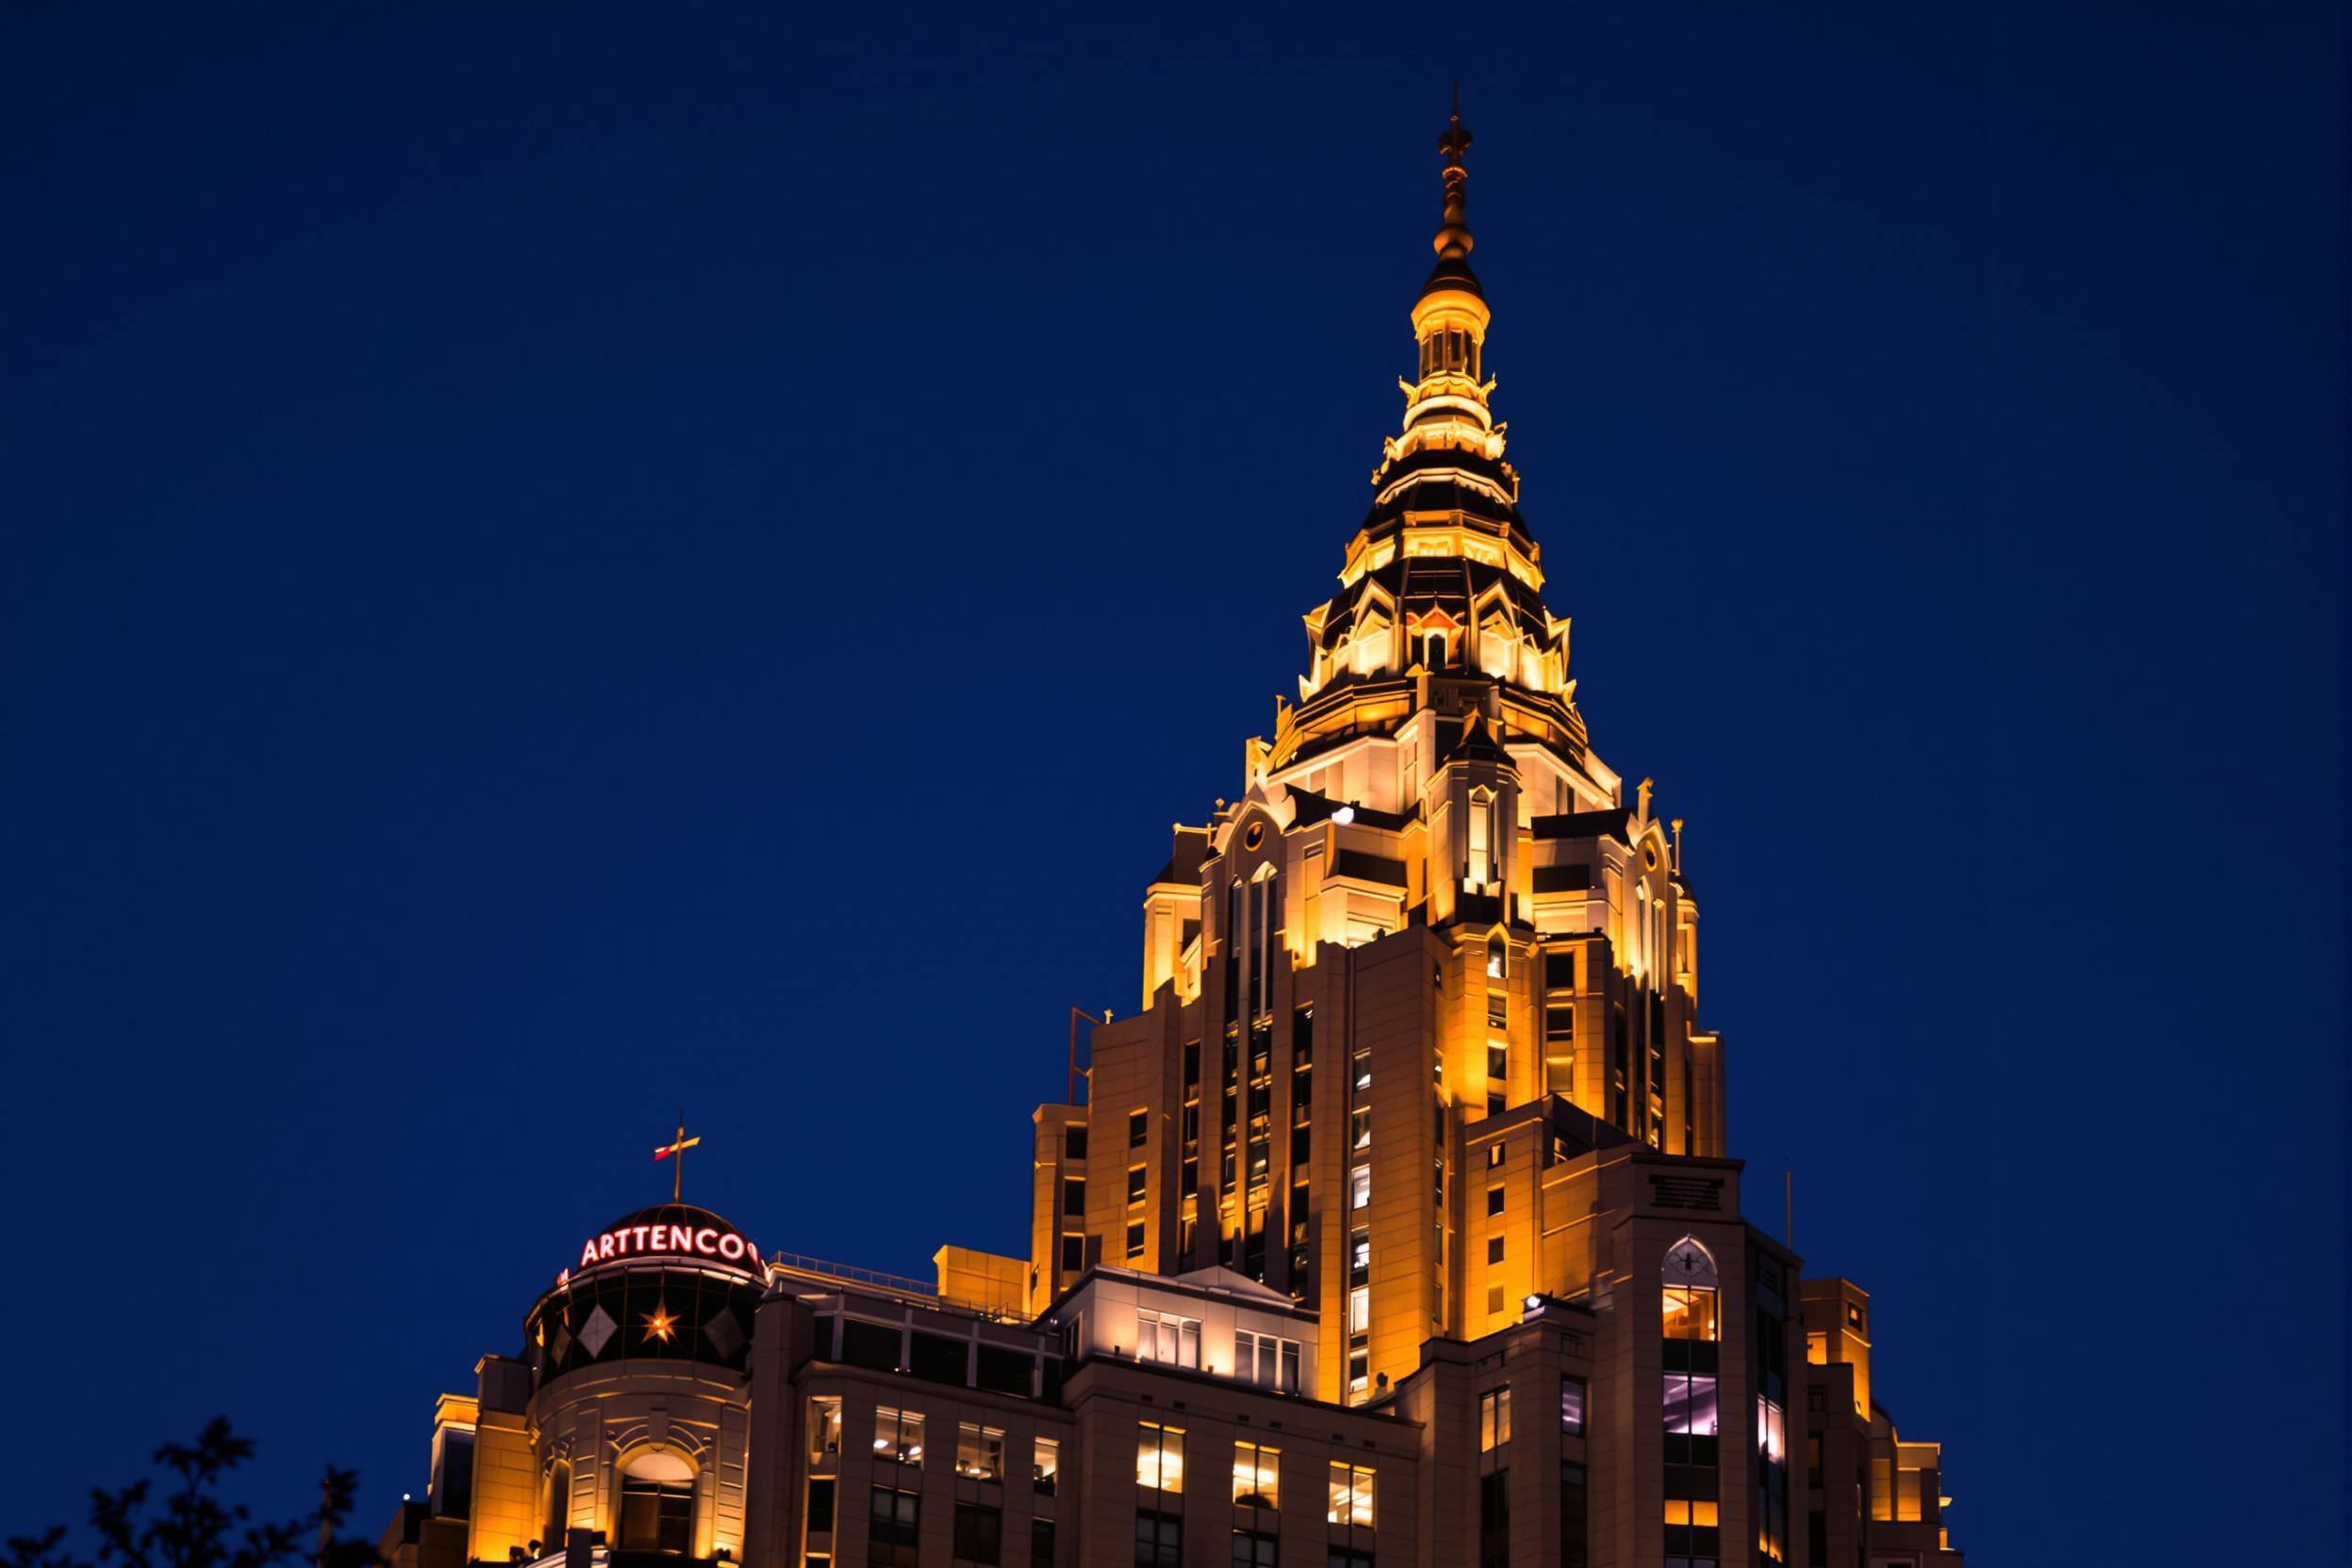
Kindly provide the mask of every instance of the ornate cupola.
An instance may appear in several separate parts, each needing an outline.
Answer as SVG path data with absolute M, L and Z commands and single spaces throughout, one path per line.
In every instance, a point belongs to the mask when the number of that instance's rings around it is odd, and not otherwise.
M 1499 463 L 1504 441 L 1487 405 L 1494 382 L 1482 380 L 1484 341 L 1493 316 L 1468 258 L 1475 243 L 1466 216 L 1467 170 L 1462 159 L 1473 140 L 1460 120 L 1458 93 L 1448 130 L 1439 140 L 1444 195 L 1442 224 L 1433 240 L 1438 258 L 1411 311 L 1418 353 L 1416 381 L 1400 384 L 1408 398 L 1403 436 L 1388 444 L 1382 473 L 1414 451 L 1443 449 L 1473 453 Z M 1515 480 L 1496 498 L 1507 504 L 1516 499 Z

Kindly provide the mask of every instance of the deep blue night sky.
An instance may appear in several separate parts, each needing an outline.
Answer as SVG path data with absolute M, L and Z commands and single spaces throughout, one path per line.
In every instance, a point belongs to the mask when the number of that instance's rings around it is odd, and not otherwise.
M 1175 820 L 1202 821 L 1303 662 L 1298 614 L 1328 594 L 1411 356 L 1405 309 L 1429 265 L 1446 79 L 1462 73 L 1492 367 L 1597 750 L 1682 817 L 1754 1219 L 1778 1231 L 1783 1165 L 1795 1163 L 1798 1250 L 1876 1293 L 1879 1390 L 1906 1435 L 1945 1440 L 1954 1542 L 1992 1563 L 2342 1560 L 2346 1005 L 2344 25 L 2330 7 L 1633 8 L 1514 24 L 1441 8 L 956 21 L 878 6 L 825 24 L 725 8 L 150 12 L 17 7 L 0 16 L 0 991 L 13 1315 L 0 1535 L 59 1518 L 219 1411 L 261 1441 L 248 1494 L 289 1512 L 324 1459 L 361 1466 L 369 1531 L 424 1475 L 431 1400 L 498 1349 L 581 1234 L 666 1185 L 648 1155 L 682 1101 L 703 1135 L 688 1188 L 770 1245 L 921 1275 L 940 1241 L 1025 1250 L 1028 1110 L 1059 1093 L 1066 1007 L 1137 1004 L 1141 890 Z

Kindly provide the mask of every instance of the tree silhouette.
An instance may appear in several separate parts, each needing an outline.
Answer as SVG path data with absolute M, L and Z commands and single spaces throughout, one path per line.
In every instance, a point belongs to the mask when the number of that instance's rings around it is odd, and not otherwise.
M 155 1506 L 152 1478 L 138 1479 L 117 1490 L 92 1489 L 90 1523 L 97 1544 L 95 1564 L 75 1557 L 63 1525 L 38 1535 L 10 1537 L 0 1551 L 0 1568 L 286 1568 L 302 1560 L 305 1537 L 315 1539 L 309 1568 L 374 1568 L 380 1560 L 372 1544 L 342 1533 L 354 1507 L 357 1473 L 329 1465 L 321 1478 L 318 1505 L 312 1512 L 285 1521 L 255 1521 L 246 1505 L 224 1502 L 220 1494 L 222 1478 L 253 1456 L 253 1443 L 235 1433 L 225 1417 L 214 1417 L 191 1445 L 167 1443 L 155 1453 L 155 1463 L 177 1477 L 177 1486 Z

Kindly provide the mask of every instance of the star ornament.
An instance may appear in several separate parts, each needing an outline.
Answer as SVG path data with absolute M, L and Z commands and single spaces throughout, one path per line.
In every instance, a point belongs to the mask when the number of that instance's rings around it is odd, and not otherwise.
M 676 1335 L 677 1317 L 667 1312 L 665 1304 L 658 1300 L 655 1309 L 644 1318 L 644 1330 L 647 1338 L 666 1343 L 673 1341 Z

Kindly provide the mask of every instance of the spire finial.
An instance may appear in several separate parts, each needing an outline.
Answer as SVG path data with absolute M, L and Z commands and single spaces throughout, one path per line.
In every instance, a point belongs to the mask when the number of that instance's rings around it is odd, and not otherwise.
M 1466 170 L 1462 159 L 1472 144 L 1472 138 L 1461 123 L 1459 77 L 1453 84 L 1453 106 L 1448 131 L 1439 139 L 1438 148 L 1445 160 L 1442 176 L 1444 184 L 1443 225 L 1433 243 L 1440 255 L 1453 260 L 1466 256 L 1474 244 L 1466 221 Z

